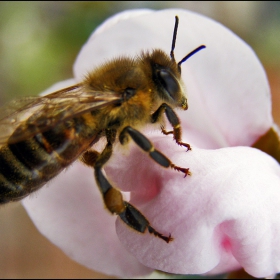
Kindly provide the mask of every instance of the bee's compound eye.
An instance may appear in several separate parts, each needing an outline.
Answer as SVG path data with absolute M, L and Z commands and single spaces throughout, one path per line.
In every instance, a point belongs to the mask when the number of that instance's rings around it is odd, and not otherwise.
M 128 87 L 128 89 L 127 87 L 124 91 L 124 100 L 128 100 L 129 99 L 136 94 L 136 89 Z
M 157 74 L 159 79 L 162 85 L 169 94 L 173 99 L 176 99 L 176 96 L 180 89 L 179 85 L 177 81 L 170 72 L 164 69 L 162 69 L 157 72 Z

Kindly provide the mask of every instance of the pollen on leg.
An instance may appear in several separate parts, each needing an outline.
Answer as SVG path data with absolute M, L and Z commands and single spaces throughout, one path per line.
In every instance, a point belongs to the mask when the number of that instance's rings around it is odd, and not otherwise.
M 119 214 L 125 211 L 125 206 L 122 195 L 120 191 L 114 188 L 110 188 L 104 195 L 104 201 L 106 205 L 106 206 L 111 213 Z
M 81 161 L 87 165 L 91 167 L 93 167 L 95 164 L 97 160 L 99 155 L 100 155 L 97 151 L 91 150 L 89 150 L 85 152 L 80 158 Z

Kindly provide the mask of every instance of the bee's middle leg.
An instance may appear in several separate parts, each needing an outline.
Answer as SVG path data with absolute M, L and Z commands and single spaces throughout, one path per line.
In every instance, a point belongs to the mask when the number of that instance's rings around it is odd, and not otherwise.
M 154 148 L 154 147 L 150 140 L 143 135 L 142 133 L 135 129 L 129 126 L 128 126 L 124 128 L 120 134 L 119 138 L 121 143 L 125 144 L 128 140 L 127 136 L 129 135 L 140 148 L 149 154 L 150 157 L 159 164 L 167 169 L 168 167 L 173 168 L 173 169 L 184 173 L 186 178 L 187 175 L 191 175 L 189 168 L 184 168 L 177 166 L 170 161 L 166 156 Z

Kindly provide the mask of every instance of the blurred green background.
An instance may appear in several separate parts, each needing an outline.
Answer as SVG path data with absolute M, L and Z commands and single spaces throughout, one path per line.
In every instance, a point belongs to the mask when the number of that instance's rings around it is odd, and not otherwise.
M 202 13 L 219 21 L 230 28 L 253 47 L 264 64 L 277 67 L 280 60 L 279 44 L 280 40 L 280 2 L 244 2 L 239 3 L 233 2 L 161 2 L 146 1 L 126 2 L 119 1 L 117 2 L 7 2 L 0 2 L 0 77 L 1 87 L 0 102 L 19 96 L 36 95 L 55 82 L 72 76 L 72 65 L 78 52 L 96 26 L 108 17 L 122 10 L 134 8 L 145 8 L 159 9 L 171 7 L 178 7 L 185 8 Z
M 144 8 L 158 9 L 171 8 L 183 8 L 198 12 L 215 19 L 231 29 L 253 47 L 266 69 L 272 90 L 273 106 L 273 114 L 276 122 L 280 125 L 280 2 L 257 2 L 253 1 L 231 2 L 202 1 L 198 2 L 193 1 L 183 2 L 175 1 L 157 2 L 151 1 L 119 2 L 51 2 L 0 2 L 0 105 L 16 97 L 23 96 L 37 95 L 56 82 L 72 77 L 72 65 L 80 49 L 94 29 L 108 17 L 116 13 L 127 9 Z M 1 207 L 0 216 L 0 278 L 98 278 L 107 276 L 89 270 L 73 262 L 41 235 L 37 231 L 19 202 Z

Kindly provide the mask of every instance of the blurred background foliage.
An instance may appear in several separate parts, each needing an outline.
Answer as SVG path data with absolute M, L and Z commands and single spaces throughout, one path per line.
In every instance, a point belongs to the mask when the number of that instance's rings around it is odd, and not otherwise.
M 161 9 L 171 7 L 185 8 L 202 13 L 219 21 L 231 29 L 252 46 L 264 64 L 273 67 L 278 67 L 280 59 L 279 45 L 280 35 L 280 2 L 248 2 L 244 1 L 240 3 L 232 2 L 178 2 L 174 1 L 161 2 L 147 1 L 125 2 L 120 1 L 116 2 L 0 2 L 0 72 L 1 90 L 0 101 L 2 102 L 18 96 L 36 95 L 55 82 L 72 76 L 72 65 L 81 47 L 98 24 L 108 17 L 118 12 L 126 9 L 141 8 Z
M 280 2 L 266 1 L 259 2 L 253 1 L 228 2 L 204 1 L 199 2 L 191 1 L 180 2 L 174 1 L 158 2 L 154 1 L 80 2 L 10 2 L 0 2 L 0 105 L 14 98 L 21 96 L 35 96 L 56 82 L 72 77 L 72 65 L 81 47 L 95 28 L 107 18 L 116 13 L 127 9 L 144 8 L 158 9 L 171 8 L 183 8 L 198 12 L 219 21 L 245 40 L 255 51 L 266 69 L 272 90 L 273 114 L 276 122 L 280 124 L 280 19 Z M 73 262 L 41 235 L 37 231 L 19 202 L 1 207 L 0 215 L 0 278 L 94 278 L 107 276 L 89 270 Z

